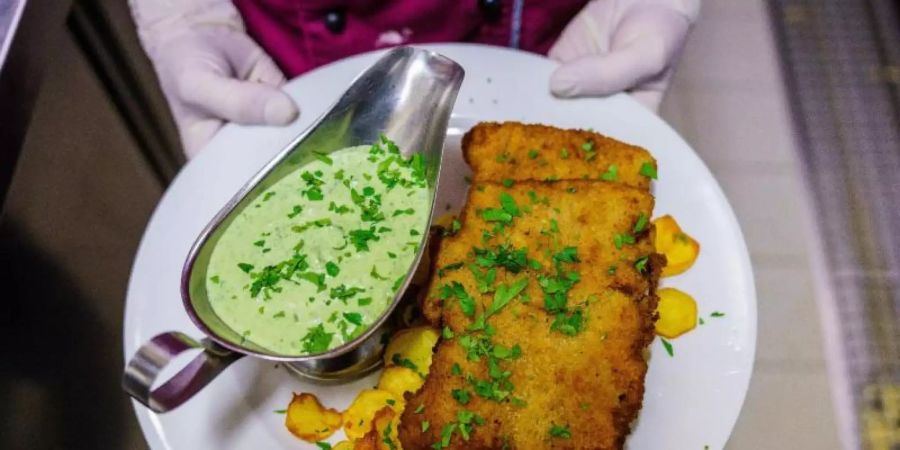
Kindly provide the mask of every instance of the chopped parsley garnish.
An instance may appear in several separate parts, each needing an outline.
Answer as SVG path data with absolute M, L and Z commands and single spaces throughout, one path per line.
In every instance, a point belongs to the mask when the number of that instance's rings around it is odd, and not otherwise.
M 592 141 L 588 141 L 582 144 L 581 148 L 585 153 L 585 160 L 590 161 L 595 158 L 597 153 L 594 149 L 594 144 Z
M 476 265 L 487 268 L 497 266 L 502 267 L 514 274 L 518 273 L 528 265 L 529 261 L 527 257 L 527 248 L 517 249 L 509 245 L 501 245 L 496 247 L 487 249 L 477 248 L 474 249 Z
M 725 315 L 726 314 L 718 311 L 715 311 L 711 313 L 710 316 L 716 318 L 724 317 Z
M 670 357 L 674 357 L 674 350 L 672 345 L 669 341 L 662 337 L 660 337 L 661 342 L 665 350 L 668 354 Z
M 333 165 L 333 159 L 323 153 L 315 151 L 312 152 L 318 160 L 328 165 Z
M 520 215 L 520 210 L 512 196 L 505 192 L 502 192 L 499 197 L 500 204 L 500 208 L 488 208 L 482 211 L 482 218 L 488 222 L 497 222 L 503 225 L 509 225 L 514 217 Z
M 461 368 L 458 363 L 454 363 L 451 368 L 451 375 L 458 376 L 462 374 Z
M 638 272 L 639 273 L 643 274 L 647 272 L 647 265 L 649 260 L 649 256 L 642 256 L 635 261 L 634 266 L 635 268 Z
M 560 155 L 561 159 L 568 159 L 569 157 L 569 153 L 568 149 L 564 148 L 562 150 L 561 148 Z
M 448 326 L 444 326 L 443 330 L 442 331 L 442 337 L 445 339 L 451 339 L 454 337 L 454 333 Z
M 323 441 L 319 441 L 314 444 L 321 450 L 331 450 L 333 447 L 328 443 Z
M 451 391 L 451 395 L 460 405 L 467 405 L 470 401 L 470 395 L 468 391 L 464 389 L 454 389 Z
M 461 224 L 457 218 L 454 218 L 451 222 L 449 229 L 445 227 L 442 232 L 443 236 L 448 236 L 455 235 L 461 228 Z
M 634 234 L 638 234 L 645 230 L 648 223 L 647 217 L 642 211 L 638 217 L 632 230 Z
M 571 439 L 571 433 L 568 426 L 562 426 L 553 424 L 549 429 L 549 433 L 551 437 L 556 437 L 564 439 Z
M 384 281 L 389 279 L 386 277 L 382 276 L 377 272 L 377 268 L 373 265 L 371 270 L 370 272 L 370 276 L 375 279 Z
M 365 298 L 359 298 L 357 301 L 358 306 L 367 306 L 367 305 L 371 304 L 373 299 L 371 297 L 367 297 Z
M 297 275 L 299 278 L 310 282 L 317 286 L 317 292 L 323 292 L 326 288 L 325 281 L 325 274 L 321 273 L 309 272 L 302 272 Z
M 447 424 L 442 428 L 440 441 L 432 445 L 432 448 L 437 449 L 435 450 L 449 447 L 454 431 L 456 430 L 457 424 L 453 422 Z
M 302 206 L 298 205 L 294 205 L 291 212 L 287 214 L 288 219 L 289 218 L 293 218 L 302 213 L 303 209 Z
M 386 444 L 390 450 L 396 450 L 397 447 L 393 440 L 391 436 L 392 428 L 392 423 L 388 423 L 384 430 L 382 434 L 382 442 Z
M 406 208 L 408 209 L 403 209 L 394 211 L 392 215 L 392 217 L 396 217 L 402 215 L 414 215 L 415 213 L 415 209 L 411 208 Z
M 351 230 L 348 235 L 351 242 L 358 252 L 366 251 L 370 251 L 369 244 L 370 241 L 379 241 L 380 239 L 375 232 L 374 227 L 367 229 L 363 229 Z
M 514 180 L 508 178 L 502 180 L 502 184 L 503 186 L 508 188 L 513 186 L 514 184 Z
M 622 249 L 624 245 L 632 245 L 636 243 L 634 236 L 630 234 L 625 233 L 623 234 L 618 234 L 614 235 L 614 244 L 617 249 Z
M 298 233 L 302 233 L 313 227 L 320 228 L 332 225 L 331 219 L 327 218 L 323 218 L 307 222 L 301 225 L 296 225 L 291 227 L 291 231 Z
M 649 162 L 644 162 L 640 168 L 640 174 L 651 179 L 657 179 L 657 171 L 653 164 Z
M 424 404 L 420 404 L 414 411 L 415 414 L 420 414 L 425 410 L 425 406 Z
M 302 349 L 304 353 L 318 353 L 326 351 L 329 347 L 335 333 L 329 333 L 325 331 L 323 324 L 320 324 L 315 327 L 310 328 L 305 336 L 301 340 Z
M 340 269 L 338 265 L 333 262 L 329 261 L 330 262 L 327 262 L 325 266 L 327 274 L 332 277 L 336 277 L 340 272 Z
M 421 430 L 423 433 L 427 431 L 430 427 L 430 425 L 429 421 L 425 420 L 424 420 L 420 422 Z
M 533 149 L 528 151 L 528 157 L 531 159 L 535 159 L 538 157 L 539 153 L 537 150 Z
M 600 178 L 605 181 L 616 181 L 618 177 L 618 168 L 616 164 L 610 164 L 606 172 L 600 175 Z
M 213 275 L 215 276 L 210 277 L 210 281 L 215 284 L 219 284 L 220 282 L 221 281 L 219 276 L 217 275 Z
M 484 314 L 488 317 L 497 313 L 513 299 L 521 293 L 528 284 L 528 277 L 524 277 L 519 280 L 508 284 L 502 284 L 497 287 L 492 303 Z
M 348 213 L 352 211 L 350 207 L 343 205 L 338 206 L 335 202 L 330 202 L 329 206 L 328 211 L 341 215 Z
M 558 331 L 566 335 L 571 336 L 577 335 L 582 330 L 584 323 L 583 313 L 581 308 L 577 308 L 569 312 L 562 312 L 558 313 L 551 325 L 551 330 Z
M 404 367 L 412 370 L 420 374 L 417 365 L 407 358 L 403 358 L 398 354 L 392 354 L 392 363 L 400 367 Z
M 360 326 L 363 324 L 363 318 L 361 314 L 356 312 L 351 312 L 347 313 L 342 313 L 343 318 L 347 321 L 355 325 Z
M 331 299 L 339 299 L 345 301 L 350 298 L 354 296 L 358 293 L 365 292 L 365 289 L 356 287 L 348 287 L 342 284 L 338 286 L 331 289 L 329 293 Z
M 254 268 L 254 266 L 250 264 L 246 263 L 238 263 L 237 265 L 240 270 L 246 273 L 250 273 Z
M 477 290 L 481 293 L 487 293 L 494 290 L 494 284 L 496 277 L 496 268 L 492 267 L 483 272 L 477 267 L 479 266 L 473 264 L 469 268 L 476 281 Z
M 455 297 L 458 299 L 461 310 L 466 316 L 473 317 L 475 310 L 475 299 L 470 296 L 465 290 L 461 283 L 454 281 L 448 285 L 446 284 L 441 287 L 441 291 L 439 296 L 442 300 L 446 300 Z
M 482 218 L 488 222 L 498 222 L 506 224 L 511 223 L 513 216 L 499 208 L 489 208 L 482 211 Z
M 454 263 L 448 264 L 438 269 L 438 276 L 440 277 L 444 277 L 444 275 L 448 272 L 456 270 L 462 267 L 463 267 L 464 263 L 460 262 L 456 262 L 458 263 Z

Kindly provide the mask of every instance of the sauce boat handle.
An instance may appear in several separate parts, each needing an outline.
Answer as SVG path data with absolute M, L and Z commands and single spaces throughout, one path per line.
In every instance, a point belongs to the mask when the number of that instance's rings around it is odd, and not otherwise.
M 192 397 L 210 382 L 227 367 L 243 355 L 224 348 L 207 339 L 198 341 L 180 332 L 166 332 L 156 336 L 142 346 L 126 365 L 122 381 L 124 390 L 133 398 L 157 413 L 167 412 L 177 407 Z M 202 352 L 170 379 L 156 389 L 151 389 L 161 370 L 175 357 L 184 351 L 202 347 Z

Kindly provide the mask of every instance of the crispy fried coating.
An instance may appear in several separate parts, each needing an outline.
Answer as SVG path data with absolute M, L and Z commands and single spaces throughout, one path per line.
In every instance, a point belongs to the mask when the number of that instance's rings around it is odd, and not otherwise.
M 641 406 L 647 365 L 642 352 L 652 339 L 656 305 L 655 287 L 663 261 L 655 253 L 649 223 L 635 231 L 636 224 L 651 217 L 654 201 L 648 191 L 609 182 L 583 181 L 538 182 L 521 180 L 510 186 L 481 180 L 472 187 L 461 219 L 464 225 L 456 235 L 442 239 L 435 264 L 436 270 L 422 306 L 432 324 L 449 327 L 454 336 L 439 342 L 426 383 L 417 393 L 408 397 L 398 434 L 404 449 L 430 448 L 443 440 L 451 449 L 532 448 L 620 449 Z M 512 388 L 500 398 L 483 398 L 477 383 L 494 379 L 484 354 L 472 359 L 472 340 L 488 338 L 494 348 L 520 348 L 521 356 L 503 359 L 495 369 L 506 372 Z M 547 312 L 545 279 L 579 273 L 567 296 L 568 318 L 575 310 L 584 317 L 573 334 L 558 326 L 559 314 Z M 485 320 L 493 334 L 478 328 L 478 318 L 492 309 L 502 286 L 510 286 L 527 279 L 523 291 Z M 502 193 L 513 199 L 518 213 L 507 222 L 491 220 L 502 207 Z M 474 302 L 474 311 L 468 311 L 459 295 L 447 295 L 447 287 L 457 283 Z M 461 411 L 485 419 L 471 426 L 470 432 L 460 433 Z M 495 267 L 491 292 L 484 283 L 490 266 L 484 259 L 504 262 Z M 422 433 L 422 420 L 430 424 Z M 616 236 L 631 235 L 633 240 Z
M 582 130 L 566 130 L 542 125 L 513 122 L 499 123 L 481 123 L 472 128 L 463 138 L 462 147 L 465 159 L 474 171 L 474 180 L 500 181 L 505 179 L 520 180 L 548 180 L 601 179 L 602 175 L 612 171 L 616 176 L 608 175 L 605 180 L 647 190 L 651 179 L 640 174 L 640 168 L 645 162 L 657 167 L 654 158 L 642 148 L 624 143 L 598 133 Z

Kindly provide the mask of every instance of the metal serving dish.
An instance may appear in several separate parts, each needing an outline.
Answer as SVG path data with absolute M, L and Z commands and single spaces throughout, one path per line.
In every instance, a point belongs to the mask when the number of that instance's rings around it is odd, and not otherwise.
M 155 412 L 169 411 L 191 398 L 231 363 L 244 356 L 282 362 L 302 376 L 324 382 L 349 379 L 363 375 L 379 366 L 386 338 L 393 330 L 391 317 L 407 288 L 424 251 L 427 233 L 423 233 L 418 252 L 403 284 L 392 302 L 368 330 L 350 342 L 324 353 L 303 356 L 278 354 L 245 340 L 218 317 L 211 307 L 206 290 L 207 269 L 212 251 L 222 234 L 232 221 L 261 194 L 282 178 L 296 171 L 310 152 L 328 153 L 348 147 L 376 143 L 382 134 L 389 136 L 406 156 L 418 151 L 425 158 L 432 208 L 429 224 L 434 215 L 434 202 L 440 172 L 443 144 L 451 111 L 464 76 L 464 70 L 452 60 L 433 52 L 409 47 L 393 49 L 356 78 L 347 90 L 327 112 L 295 139 L 258 173 L 228 202 L 199 235 L 190 251 L 182 272 L 181 292 L 185 310 L 206 337 L 198 341 L 180 332 L 169 332 L 158 335 L 142 346 L 126 366 L 122 385 L 128 394 Z M 172 358 L 184 351 L 200 347 L 202 352 L 174 376 L 156 389 L 152 389 L 159 373 Z

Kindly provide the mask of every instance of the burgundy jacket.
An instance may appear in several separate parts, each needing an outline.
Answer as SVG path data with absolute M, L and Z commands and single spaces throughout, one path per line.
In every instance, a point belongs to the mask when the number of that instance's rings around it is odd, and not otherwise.
M 274 59 L 289 78 L 293 77 L 319 66 L 348 56 L 392 45 L 440 42 L 470 42 L 512 47 L 543 54 L 547 52 L 566 25 L 588 1 L 584 0 L 232 0 L 242 15 L 249 33 Z

